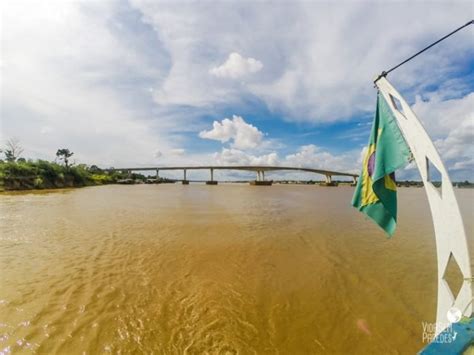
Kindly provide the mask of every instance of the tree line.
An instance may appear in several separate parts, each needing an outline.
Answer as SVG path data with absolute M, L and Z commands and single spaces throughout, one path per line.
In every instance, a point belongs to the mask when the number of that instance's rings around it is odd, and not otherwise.
M 8 140 L 0 150 L 3 159 L 0 159 L 0 190 L 44 189 L 49 188 L 76 187 L 115 183 L 121 179 L 127 178 L 126 174 L 119 172 L 108 172 L 101 169 L 94 165 L 78 164 L 71 163 L 71 157 L 75 154 L 67 148 L 61 148 L 57 150 L 55 161 L 25 159 L 22 155 L 24 150 L 18 139 L 14 138 Z

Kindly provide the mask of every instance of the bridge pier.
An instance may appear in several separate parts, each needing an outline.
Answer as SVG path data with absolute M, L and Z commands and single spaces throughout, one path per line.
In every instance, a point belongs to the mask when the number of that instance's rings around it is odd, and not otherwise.
M 255 181 L 250 181 L 250 185 L 259 186 L 271 186 L 273 181 L 269 180 L 264 180 L 266 181 L 260 180 L 253 180 Z
M 155 179 L 156 183 L 160 183 L 161 182 L 160 179 L 159 173 L 159 169 L 156 169 L 156 175 Z
M 261 170 L 257 170 L 256 172 L 257 176 L 256 181 L 264 181 L 265 179 L 265 171 Z
M 187 170 L 185 169 L 183 169 L 184 175 L 184 179 L 182 180 L 182 184 L 185 185 L 189 185 L 189 181 L 187 179 Z
M 210 175 L 211 179 L 207 181 L 206 182 L 207 185 L 216 185 L 219 183 L 216 181 L 214 181 L 213 174 L 214 170 L 212 167 L 210 170 Z
M 337 183 L 332 181 L 332 175 L 328 174 L 326 174 L 325 177 L 325 183 L 321 183 L 322 186 L 337 186 Z
M 256 185 L 271 185 L 271 180 L 269 183 L 265 178 L 265 172 L 270 171 L 270 172 L 279 170 L 290 171 L 301 171 L 324 175 L 325 179 L 319 185 L 326 186 L 337 186 L 337 182 L 332 181 L 332 176 L 339 176 L 348 177 L 353 179 L 353 185 L 357 185 L 358 177 L 356 174 L 342 172 L 300 167 L 295 167 L 258 165 L 218 166 L 209 165 L 203 166 L 182 166 L 169 167 L 171 166 L 164 166 L 121 168 L 113 168 L 105 169 L 109 174 L 113 172 L 120 172 L 122 177 L 131 182 L 132 182 L 133 171 L 141 172 L 142 171 L 156 171 L 156 179 L 159 183 L 161 179 L 159 174 L 160 170 L 171 170 L 176 171 L 183 170 L 183 176 L 182 180 L 178 179 L 173 180 L 176 182 L 180 181 L 184 184 L 189 184 L 190 180 L 187 180 L 187 170 L 210 170 L 210 180 L 206 181 L 207 184 L 212 185 L 218 184 L 218 182 L 214 180 L 214 170 L 233 170 L 253 172 L 256 173 L 256 179 L 250 183 Z
M 250 181 L 250 185 L 259 186 L 270 186 L 272 185 L 272 181 L 266 181 L 265 178 L 265 171 L 263 170 L 257 170 L 257 179 L 253 181 Z
M 353 184 L 352 182 L 351 186 L 356 186 L 357 184 L 357 177 L 355 176 L 353 176 Z

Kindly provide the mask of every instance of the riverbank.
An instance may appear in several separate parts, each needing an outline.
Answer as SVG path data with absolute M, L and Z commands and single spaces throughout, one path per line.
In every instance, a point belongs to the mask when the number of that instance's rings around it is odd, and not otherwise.
M 125 172 L 103 170 L 94 165 L 90 166 L 83 164 L 72 166 L 61 165 L 55 162 L 50 162 L 42 160 L 20 160 L 13 162 L 8 162 L 0 161 L 0 192 L 7 191 L 37 190 L 71 188 L 112 184 L 168 183 L 174 183 L 176 180 L 164 178 L 151 178 L 144 175 L 135 173 L 129 174 Z M 322 183 L 319 181 L 281 180 L 274 180 L 273 184 L 317 184 Z M 401 187 L 423 187 L 422 182 L 416 181 L 401 181 L 396 184 Z M 453 185 L 457 187 L 468 188 L 474 187 L 474 184 L 464 180 L 464 182 L 454 182 Z M 349 185 L 353 182 L 341 181 L 333 181 L 338 185 Z M 248 181 L 221 181 L 224 183 L 248 183 Z
M 83 164 L 75 166 L 65 166 L 57 163 L 40 160 L 35 161 L 31 160 L 19 160 L 14 162 L 8 162 L 0 161 L 0 192 L 7 191 L 41 190 L 54 189 L 75 188 L 89 186 L 97 186 L 111 184 L 130 184 L 153 183 L 168 183 L 176 181 L 165 178 L 148 178 L 144 175 L 135 173 L 129 174 L 125 172 L 115 171 L 112 172 L 101 169 L 94 165 L 90 166 Z
M 115 183 L 120 179 L 125 178 L 124 174 L 117 172 L 111 173 L 105 172 L 93 166 L 91 167 L 83 164 L 76 166 L 68 167 L 52 162 L 41 160 L 34 161 L 29 160 L 27 161 L 5 162 L 0 162 L 0 191 L 56 189 L 57 188 L 69 188 L 100 185 Z

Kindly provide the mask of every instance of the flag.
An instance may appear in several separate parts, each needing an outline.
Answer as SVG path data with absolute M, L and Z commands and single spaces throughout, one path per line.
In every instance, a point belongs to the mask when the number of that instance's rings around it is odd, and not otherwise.
M 410 161 L 411 153 L 401 133 L 393 113 L 382 95 L 379 93 L 377 99 L 377 106 L 367 150 L 363 163 L 362 171 L 358 180 L 352 201 L 352 205 L 360 211 L 364 213 L 376 223 L 391 237 L 395 231 L 397 219 L 397 200 L 395 176 L 395 171 L 405 166 Z

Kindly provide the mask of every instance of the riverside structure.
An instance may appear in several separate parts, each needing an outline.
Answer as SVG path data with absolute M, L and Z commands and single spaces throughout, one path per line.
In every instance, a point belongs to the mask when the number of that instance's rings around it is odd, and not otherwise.
M 231 170 L 250 171 L 256 173 L 256 180 L 250 182 L 250 184 L 259 186 L 272 184 L 272 180 L 265 180 L 265 172 L 274 171 L 298 171 L 315 173 L 325 176 L 325 184 L 328 186 L 334 186 L 335 184 L 332 180 L 332 176 L 338 176 L 351 177 L 354 183 L 356 183 L 358 175 L 351 173 L 309 168 L 280 166 L 251 166 L 241 165 L 237 166 L 191 166 L 159 167 L 146 167 L 124 168 L 116 168 L 104 169 L 108 171 L 126 171 L 130 176 L 133 171 L 156 171 L 156 177 L 159 178 L 159 171 L 176 170 L 183 170 L 183 179 L 181 180 L 182 184 L 189 184 L 189 180 L 187 178 L 187 170 L 210 170 L 210 180 L 206 181 L 206 184 L 211 185 L 217 185 L 218 181 L 214 180 L 214 170 Z

